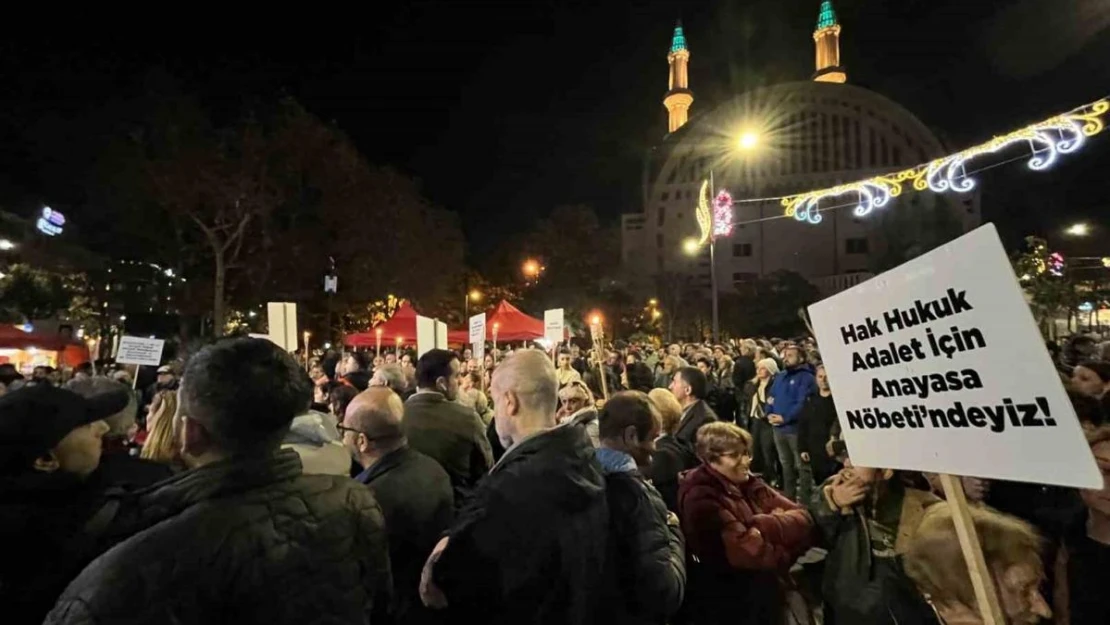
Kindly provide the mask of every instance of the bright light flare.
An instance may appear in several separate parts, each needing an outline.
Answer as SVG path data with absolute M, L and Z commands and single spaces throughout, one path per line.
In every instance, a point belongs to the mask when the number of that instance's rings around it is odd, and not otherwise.
M 1090 228 L 1088 224 L 1084 223 L 1075 223 L 1065 229 L 1065 234 L 1078 237 L 1087 236 L 1090 232 Z
M 758 147 L 760 142 L 758 133 L 751 131 L 744 131 L 739 137 L 737 144 L 738 148 L 743 151 L 750 151 Z
M 683 250 L 686 255 L 691 256 L 697 256 L 700 250 L 700 245 L 697 239 L 693 238 L 687 238 L 683 243 Z

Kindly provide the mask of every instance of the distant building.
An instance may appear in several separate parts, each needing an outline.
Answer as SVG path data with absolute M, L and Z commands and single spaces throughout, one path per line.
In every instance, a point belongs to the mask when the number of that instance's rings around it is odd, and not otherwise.
M 922 163 L 947 153 L 938 138 L 908 110 L 880 94 L 849 84 L 838 52 L 841 28 L 830 0 L 821 3 L 815 32 L 816 66 L 812 80 L 773 85 L 744 93 L 706 113 L 688 117 L 693 100 L 688 71 L 691 55 L 681 23 L 676 26 L 669 52 L 669 89 L 663 101 L 668 111 L 669 133 L 649 153 L 643 174 L 643 211 L 622 216 L 622 262 L 627 276 L 642 290 L 651 290 L 665 274 L 686 274 L 696 285 L 709 289 L 708 245 L 693 259 L 683 253 L 683 241 L 699 233 L 694 213 L 702 181 L 712 177 L 715 189 L 727 189 L 735 199 L 734 220 L 738 225 L 730 236 L 717 239 L 715 251 L 719 291 L 730 291 L 740 284 L 780 270 L 796 271 L 827 294 L 847 288 L 870 276 L 877 260 L 887 251 L 888 239 L 884 230 L 885 211 L 946 210 L 945 219 L 958 230 L 969 230 L 980 223 L 978 194 L 936 196 L 930 193 L 908 193 L 864 217 L 855 217 L 850 207 L 822 212 L 823 222 L 815 226 L 784 217 L 779 197 L 837 185 Z M 856 196 L 846 196 L 843 203 L 855 206 Z M 759 202 L 745 202 L 745 198 L 777 198 Z M 904 237 L 893 245 L 905 246 Z

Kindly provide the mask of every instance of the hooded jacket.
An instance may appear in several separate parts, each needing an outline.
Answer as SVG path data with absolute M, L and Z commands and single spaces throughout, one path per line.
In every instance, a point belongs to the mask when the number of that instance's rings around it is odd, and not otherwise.
M 487 477 L 481 481 L 468 505 L 461 511 L 449 534 L 450 540 L 433 568 L 433 581 L 445 595 L 451 613 L 463 622 L 498 624 L 588 624 L 594 622 L 594 611 L 602 591 L 608 531 L 608 514 L 603 477 L 584 427 L 568 423 L 532 436 L 509 448 Z
M 808 363 L 803 363 L 798 366 L 786 369 L 777 374 L 773 380 L 768 391 L 768 404 L 766 408 L 766 414 L 777 414 L 783 417 L 783 424 L 775 426 L 776 431 L 786 434 L 796 434 L 800 415 L 807 397 L 817 392 L 816 380 L 813 369 Z
M 609 593 L 600 608 L 600 621 L 609 624 L 666 623 L 681 607 L 686 581 L 684 540 L 678 526 L 668 523 L 668 513 L 660 494 L 642 477 L 633 458 L 626 453 L 606 448 L 600 448 L 595 452 L 604 472 L 610 516 L 609 556 L 605 581 L 615 587 L 615 592 Z
M 349 475 L 352 457 L 342 443 L 336 427 L 336 417 L 315 411 L 310 411 L 294 418 L 291 424 L 290 430 L 283 440 L 282 447 L 293 449 L 300 456 L 304 474 Z
M 184 472 L 122 503 L 111 533 L 133 534 L 94 561 L 70 584 L 45 622 L 51 625 L 61 623 L 172 623 L 184 625 L 224 622 L 303 625 L 324 622 L 366 623 L 376 602 L 388 602 L 391 582 L 383 514 L 368 489 L 346 477 L 302 475 L 300 458 L 290 449 L 266 456 L 233 458 Z

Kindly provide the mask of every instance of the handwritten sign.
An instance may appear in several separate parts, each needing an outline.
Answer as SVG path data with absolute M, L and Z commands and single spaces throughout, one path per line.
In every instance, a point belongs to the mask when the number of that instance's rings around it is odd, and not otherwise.
M 144 366 L 157 366 L 161 365 L 161 359 L 164 346 L 164 340 L 127 336 L 123 336 L 120 340 L 116 357 L 116 362 L 124 364 L 132 364 Z
M 546 310 L 544 314 L 545 336 L 546 340 L 553 344 L 561 342 L 564 338 L 564 309 L 552 309 Z

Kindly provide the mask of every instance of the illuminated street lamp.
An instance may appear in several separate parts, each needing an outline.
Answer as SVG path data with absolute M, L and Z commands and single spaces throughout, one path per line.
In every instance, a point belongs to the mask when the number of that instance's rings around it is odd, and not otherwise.
M 720 237 L 731 236 L 733 225 L 733 207 L 735 203 L 730 193 L 724 189 L 716 190 L 714 182 L 714 170 L 710 169 L 708 178 L 702 185 L 695 214 L 701 231 L 701 237 L 697 239 L 687 239 L 683 244 L 683 251 L 690 256 L 697 256 L 701 243 L 709 243 L 709 254 L 712 312 L 712 336 L 714 343 L 719 342 L 719 313 L 717 275 L 715 256 L 716 241 Z M 737 150 L 750 153 L 757 149 L 761 142 L 761 134 L 751 130 L 746 130 L 737 137 L 735 145 Z
M 1080 222 L 1072 225 L 1065 229 L 1065 234 L 1071 236 L 1080 237 L 1087 236 L 1090 232 L 1090 228 L 1088 224 Z
M 648 304 L 649 306 L 654 307 L 658 306 L 658 301 L 656 298 L 653 298 L 649 299 Z
M 464 320 L 469 320 L 469 305 L 471 301 L 478 302 L 481 300 L 482 294 L 476 289 L 471 289 L 466 294 L 464 298 Z
M 11 251 L 16 247 L 14 242 L 10 240 L 6 239 L 0 239 L 0 251 Z
M 522 266 L 522 272 L 526 279 L 533 280 L 537 279 L 544 268 L 536 259 L 527 259 Z
M 684 240 L 683 243 L 683 252 L 689 256 L 696 256 L 700 250 L 700 244 L 696 238 L 691 237 Z
M 740 136 L 737 144 L 739 149 L 743 151 L 749 151 L 756 148 L 759 143 L 759 136 L 756 132 L 750 131 L 745 131 Z

